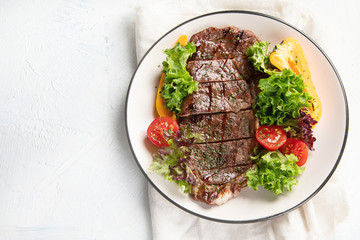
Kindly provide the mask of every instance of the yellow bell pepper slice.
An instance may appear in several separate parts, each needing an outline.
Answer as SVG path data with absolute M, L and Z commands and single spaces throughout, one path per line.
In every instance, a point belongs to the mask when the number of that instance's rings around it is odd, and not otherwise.
M 161 91 L 164 80 L 165 75 L 166 74 L 162 73 L 159 83 L 157 91 L 156 102 L 156 108 L 157 112 L 160 117 L 171 117 L 174 119 L 176 119 L 176 115 L 165 107 L 164 99 L 161 96 Z M 186 35 L 181 35 L 177 40 L 175 44 L 178 42 L 179 42 L 181 46 L 184 46 L 188 44 L 188 39 Z
M 277 45 L 277 48 L 270 54 L 269 59 L 272 65 L 273 65 L 280 70 L 287 69 L 292 69 L 297 75 L 301 74 L 303 78 L 305 87 L 305 91 L 307 91 L 312 98 L 309 102 L 313 105 L 308 110 L 312 117 L 318 122 L 321 116 L 322 112 L 322 107 L 321 102 L 311 79 L 311 75 L 306 57 L 304 52 L 300 44 L 296 39 L 292 38 L 287 38 L 279 45 Z

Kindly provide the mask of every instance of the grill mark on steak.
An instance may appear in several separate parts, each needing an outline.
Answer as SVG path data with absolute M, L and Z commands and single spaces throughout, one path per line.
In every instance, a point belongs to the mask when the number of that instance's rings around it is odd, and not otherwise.
M 237 113 L 221 113 L 211 114 L 197 115 L 193 115 L 186 117 L 182 117 L 178 119 L 178 123 L 180 127 L 184 132 L 192 134 L 194 133 L 199 134 L 200 138 L 205 142 L 215 142 L 233 140 L 237 139 L 254 137 L 255 131 L 255 116 L 253 110 L 245 110 Z

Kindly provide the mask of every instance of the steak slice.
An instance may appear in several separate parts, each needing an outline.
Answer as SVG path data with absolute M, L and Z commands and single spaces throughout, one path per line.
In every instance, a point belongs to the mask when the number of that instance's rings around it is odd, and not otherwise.
M 240 110 L 249 109 L 252 104 L 252 97 L 249 88 L 247 84 L 244 80 L 237 80 L 235 81 L 222 82 L 200 83 L 198 85 L 198 90 L 192 94 L 187 96 L 184 100 L 181 106 L 181 111 L 179 115 L 180 117 L 198 114 L 216 113 L 223 112 L 239 112 Z
M 193 61 L 189 61 L 187 64 L 187 69 L 190 74 L 193 78 L 194 81 L 203 82 L 213 82 L 233 80 L 237 80 L 242 79 L 242 75 L 238 71 L 235 64 L 234 60 L 230 59 L 229 60 L 225 59 L 221 59 L 219 60 L 215 60 Z
M 223 113 L 213 114 L 197 115 L 193 115 L 186 117 L 182 117 L 178 119 L 178 123 L 180 127 L 186 134 L 184 135 L 198 133 L 202 141 L 207 142 L 214 142 L 231 140 L 254 137 L 255 133 L 255 116 L 253 110 L 246 110 L 235 113 Z
M 189 152 L 186 158 L 187 166 L 191 169 L 197 171 L 200 175 L 203 180 L 204 176 L 209 174 L 208 170 L 214 169 L 219 170 L 223 168 L 234 167 L 241 165 L 254 164 L 253 160 L 250 159 L 250 155 L 256 145 L 256 141 L 253 137 L 249 139 L 243 139 L 239 140 L 216 143 L 193 144 L 189 146 Z
M 196 53 L 193 54 L 190 60 L 203 60 L 222 59 L 235 58 L 240 56 L 245 55 L 247 48 L 255 43 L 253 42 L 259 41 L 258 37 L 251 31 L 247 30 L 241 30 L 235 27 L 217 28 L 213 27 L 209 27 L 193 35 L 189 40 L 194 43 L 197 49 Z
M 245 175 L 246 171 L 255 166 L 254 161 L 249 157 L 256 143 L 254 138 L 244 139 L 235 141 L 231 141 L 216 143 L 194 144 L 189 146 L 189 151 L 184 164 L 191 170 L 189 174 L 193 175 L 187 178 L 194 179 L 190 196 L 195 199 L 210 204 L 221 204 L 230 198 L 237 195 L 244 186 L 246 186 L 246 180 Z
M 255 72 L 251 63 L 246 56 L 240 56 L 235 59 L 225 59 L 193 61 L 188 61 L 187 66 L 187 70 L 192 77 L 194 81 L 203 82 L 210 82 L 227 81 L 243 79 L 250 83 L 253 77 L 259 74 Z
M 220 184 L 209 184 L 205 182 L 200 179 L 195 177 L 196 183 L 191 189 L 190 196 L 195 200 L 203 202 L 207 204 L 214 204 L 221 205 L 230 199 L 239 195 L 241 189 L 247 186 L 247 180 L 245 175 L 247 171 L 255 166 L 253 163 L 252 165 L 248 165 L 242 166 L 240 170 L 236 170 L 239 174 L 235 177 L 226 183 Z

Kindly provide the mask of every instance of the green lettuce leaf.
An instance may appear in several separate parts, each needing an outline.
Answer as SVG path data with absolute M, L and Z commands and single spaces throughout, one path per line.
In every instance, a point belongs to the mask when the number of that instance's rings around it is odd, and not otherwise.
M 190 42 L 182 48 L 178 42 L 174 48 L 164 50 L 164 52 L 167 56 L 167 60 L 163 62 L 163 73 L 165 73 L 164 83 L 161 90 L 161 95 L 164 100 L 166 108 L 178 115 L 181 111 L 180 107 L 183 100 L 186 96 L 193 93 L 197 88 L 198 82 L 192 80 L 193 79 L 186 68 L 187 59 L 196 51 L 195 43 Z
M 311 100 L 311 96 L 306 92 L 303 91 L 305 87 L 301 75 L 296 75 L 292 70 L 284 69 L 283 71 L 274 73 L 265 79 L 261 79 L 258 86 L 261 90 L 253 106 L 253 108 L 257 110 L 256 115 L 259 119 L 261 125 L 282 125 L 286 118 L 299 118 L 301 109 L 312 105 L 307 101 Z
M 286 155 L 284 156 L 281 152 L 277 151 L 269 151 L 265 153 L 263 152 L 254 157 L 254 159 L 257 165 L 254 169 L 251 169 L 246 173 L 247 183 L 248 186 L 256 191 L 260 185 L 266 189 L 273 192 L 276 195 L 283 193 L 288 190 L 291 191 L 293 186 L 299 182 L 295 177 L 301 174 L 305 169 L 305 167 L 300 167 L 295 163 L 299 160 L 297 158 L 294 154 Z
M 270 74 L 274 71 L 271 70 L 271 64 L 269 60 L 269 55 L 268 50 L 269 42 L 255 42 L 254 44 L 247 49 L 246 54 L 247 55 L 249 60 L 253 63 L 254 69 L 258 71 Z

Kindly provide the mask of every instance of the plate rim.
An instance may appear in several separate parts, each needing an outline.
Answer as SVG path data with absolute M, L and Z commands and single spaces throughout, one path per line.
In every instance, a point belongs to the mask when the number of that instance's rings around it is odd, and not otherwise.
M 159 193 L 168 201 L 186 212 L 198 217 L 208 220 L 222 223 L 239 224 L 252 223 L 265 221 L 273 219 L 289 213 L 294 210 L 300 207 L 315 196 L 326 184 L 329 181 L 339 164 L 345 149 L 347 141 L 349 126 L 349 108 L 345 89 L 340 76 L 334 64 L 325 52 L 314 40 L 301 30 L 289 23 L 281 19 L 268 14 L 266 14 L 254 11 L 242 10 L 226 10 L 222 11 L 217 11 L 204 14 L 191 18 L 183 22 L 172 28 L 153 43 L 151 47 L 146 52 L 138 63 L 129 83 L 125 103 L 125 125 L 127 138 L 132 154 L 135 159 L 136 163 L 147 180 L 155 189 Z M 210 217 L 190 210 L 177 203 L 161 191 L 151 179 L 142 167 L 136 155 L 131 142 L 128 124 L 128 103 L 130 92 L 134 78 L 143 61 L 152 49 L 165 37 L 178 28 L 192 21 L 209 16 L 219 14 L 228 14 L 230 13 L 241 14 L 256 15 L 274 20 L 286 25 L 298 32 L 306 38 L 318 49 L 328 62 L 336 75 L 338 81 L 340 85 L 344 100 L 346 117 L 345 122 L 345 131 L 341 149 L 334 165 L 327 177 L 315 191 L 297 205 L 276 214 L 259 218 L 246 220 L 229 220 Z

